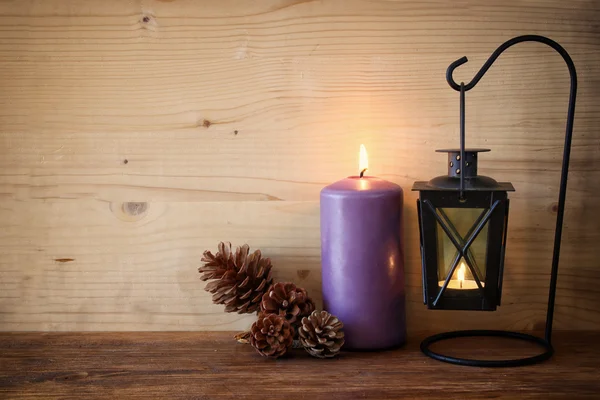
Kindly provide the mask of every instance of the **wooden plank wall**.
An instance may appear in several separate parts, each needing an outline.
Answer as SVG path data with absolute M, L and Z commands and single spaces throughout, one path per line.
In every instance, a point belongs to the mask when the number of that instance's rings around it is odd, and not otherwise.
M 405 226 L 409 329 L 413 330 L 476 327 L 531 329 L 543 326 L 568 90 L 568 73 L 560 57 L 541 44 L 522 44 L 506 53 L 467 98 L 468 145 L 494 149 L 481 158 L 481 173 L 514 182 L 502 308 L 494 313 L 428 312 L 422 304 L 415 202 L 411 183 L 445 173 L 445 158 L 433 150 L 458 144 L 458 95 L 444 82 L 447 65 L 465 54 L 471 60 L 457 71 L 456 78 L 467 81 L 501 42 L 520 34 L 544 34 L 558 41 L 570 52 L 578 68 L 580 83 L 556 313 L 556 329 L 600 329 L 600 218 L 598 214 L 600 194 L 600 4 L 594 0 L 494 1 L 282 0 L 242 1 L 2 0 L 0 4 L 0 330 L 217 330 L 246 328 L 253 318 L 221 313 L 222 307 L 212 305 L 196 272 L 202 252 L 223 239 L 261 249 L 274 260 L 277 279 L 296 281 L 320 300 L 319 191 L 324 185 L 356 172 L 358 145 L 364 142 L 371 156 L 371 172 L 406 188 Z

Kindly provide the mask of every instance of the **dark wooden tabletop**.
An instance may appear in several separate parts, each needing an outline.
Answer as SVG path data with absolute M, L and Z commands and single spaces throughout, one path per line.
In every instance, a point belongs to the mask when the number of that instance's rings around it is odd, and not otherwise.
M 493 398 L 497 399 L 600 398 L 600 333 L 557 333 L 554 340 L 556 354 L 551 360 L 539 365 L 508 369 L 488 369 L 456 366 L 435 361 L 421 354 L 417 347 L 423 335 L 413 337 L 404 348 L 382 352 L 344 352 L 339 359 L 325 360 L 311 358 L 302 350 L 293 350 L 289 357 L 275 361 L 260 357 L 250 346 L 236 343 L 231 332 L 205 333 L 0 333 L 0 399 L 37 398 L 89 399 L 94 398 L 119 399 L 132 398 L 173 399 L 220 399 L 224 398 L 253 399 L 458 399 Z M 536 353 L 530 344 L 498 339 L 458 339 L 443 345 L 443 350 L 456 355 L 492 358 L 503 356 L 513 357 Z

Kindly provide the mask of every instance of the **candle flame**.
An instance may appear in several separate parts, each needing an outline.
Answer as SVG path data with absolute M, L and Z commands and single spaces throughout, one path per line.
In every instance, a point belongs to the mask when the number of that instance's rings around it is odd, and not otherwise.
M 461 261 L 459 268 L 457 272 L 457 277 L 460 284 L 461 289 L 462 287 L 462 285 L 465 279 L 465 265 L 464 261 Z
M 362 143 L 360 146 L 359 157 L 359 165 L 360 177 L 362 178 L 364 174 L 368 169 L 368 155 L 365 147 Z

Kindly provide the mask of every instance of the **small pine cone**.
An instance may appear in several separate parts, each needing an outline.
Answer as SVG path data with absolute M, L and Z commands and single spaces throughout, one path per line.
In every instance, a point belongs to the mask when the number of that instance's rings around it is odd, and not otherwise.
M 269 314 L 265 315 L 259 315 L 258 319 L 251 327 L 249 340 L 251 345 L 262 355 L 268 357 L 277 358 L 285 354 L 292 345 L 293 341 L 294 331 L 288 321 L 284 318 L 274 314 Z
M 213 293 L 213 303 L 225 305 L 225 312 L 250 313 L 256 312 L 259 308 L 262 296 L 272 284 L 271 271 L 272 266 L 269 258 L 262 258 L 260 250 L 256 250 L 253 254 L 249 254 L 249 246 L 246 244 L 236 249 L 235 253 L 231 253 L 231 244 L 220 242 L 218 254 L 214 255 L 209 251 L 205 251 L 202 260 L 206 264 L 198 269 L 202 281 L 211 280 L 205 287 L 206 291 Z
M 314 303 L 307 293 L 305 289 L 296 287 L 294 283 L 276 283 L 263 295 L 260 308 L 261 313 L 268 314 L 272 313 L 283 317 L 297 330 L 303 317 L 309 316 L 314 311 L 315 307 Z
M 299 331 L 299 338 L 306 351 L 312 356 L 320 358 L 330 358 L 336 356 L 339 352 L 344 343 L 344 334 L 342 330 L 343 326 L 342 322 L 336 317 L 325 311 L 314 311 L 310 316 L 302 319 L 302 325 Z

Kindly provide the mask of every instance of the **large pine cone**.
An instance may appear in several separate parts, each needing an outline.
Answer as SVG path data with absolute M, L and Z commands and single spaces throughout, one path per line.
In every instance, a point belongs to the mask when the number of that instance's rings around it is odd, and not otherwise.
M 308 316 L 314 311 L 315 307 L 314 303 L 307 293 L 305 289 L 296 287 L 294 283 L 276 283 L 264 294 L 260 305 L 261 313 L 268 314 L 272 313 L 283 317 L 295 328 L 299 327 L 302 318 Z
M 309 317 L 302 318 L 302 325 L 299 330 L 299 340 L 309 354 L 315 357 L 322 358 L 330 358 L 336 356 L 339 352 L 344 343 L 344 334 L 342 330 L 343 326 L 342 322 L 336 317 L 325 311 L 319 312 L 315 311 Z
M 274 314 L 268 314 L 266 315 L 259 315 L 258 320 L 252 325 L 249 339 L 252 346 L 262 355 L 268 357 L 276 358 L 285 354 L 292 345 L 294 333 L 294 330 L 286 319 Z
M 220 242 L 218 246 L 218 252 L 214 256 L 208 249 L 204 252 L 201 261 L 205 263 L 199 270 L 201 274 L 201 280 L 205 281 L 211 279 L 220 279 L 228 269 L 238 269 L 242 266 L 248 255 L 249 247 L 247 244 L 237 248 L 235 254 L 231 254 L 231 242 Z
M 246 244 L 236 249 L 234 254 L 231 250 L 231 244 L 220 242 L 218 254 L 214 255 L 209 251 L 205 251 L 202 260 L 205 264 L 198 270 L 201 275 L 200 280 L 213 280 L 206 285 L 205 290 L 214 294 L 212 299 L 215 304 L 225 304 L 225 312 L 252 313 L 258 310 L 262 296 L 272 284 L 271 271 L 272 266 L 269 258 L 262 258 L 260 250 L 256 250 L 253 254 L 249 254 L 249 246 Z

